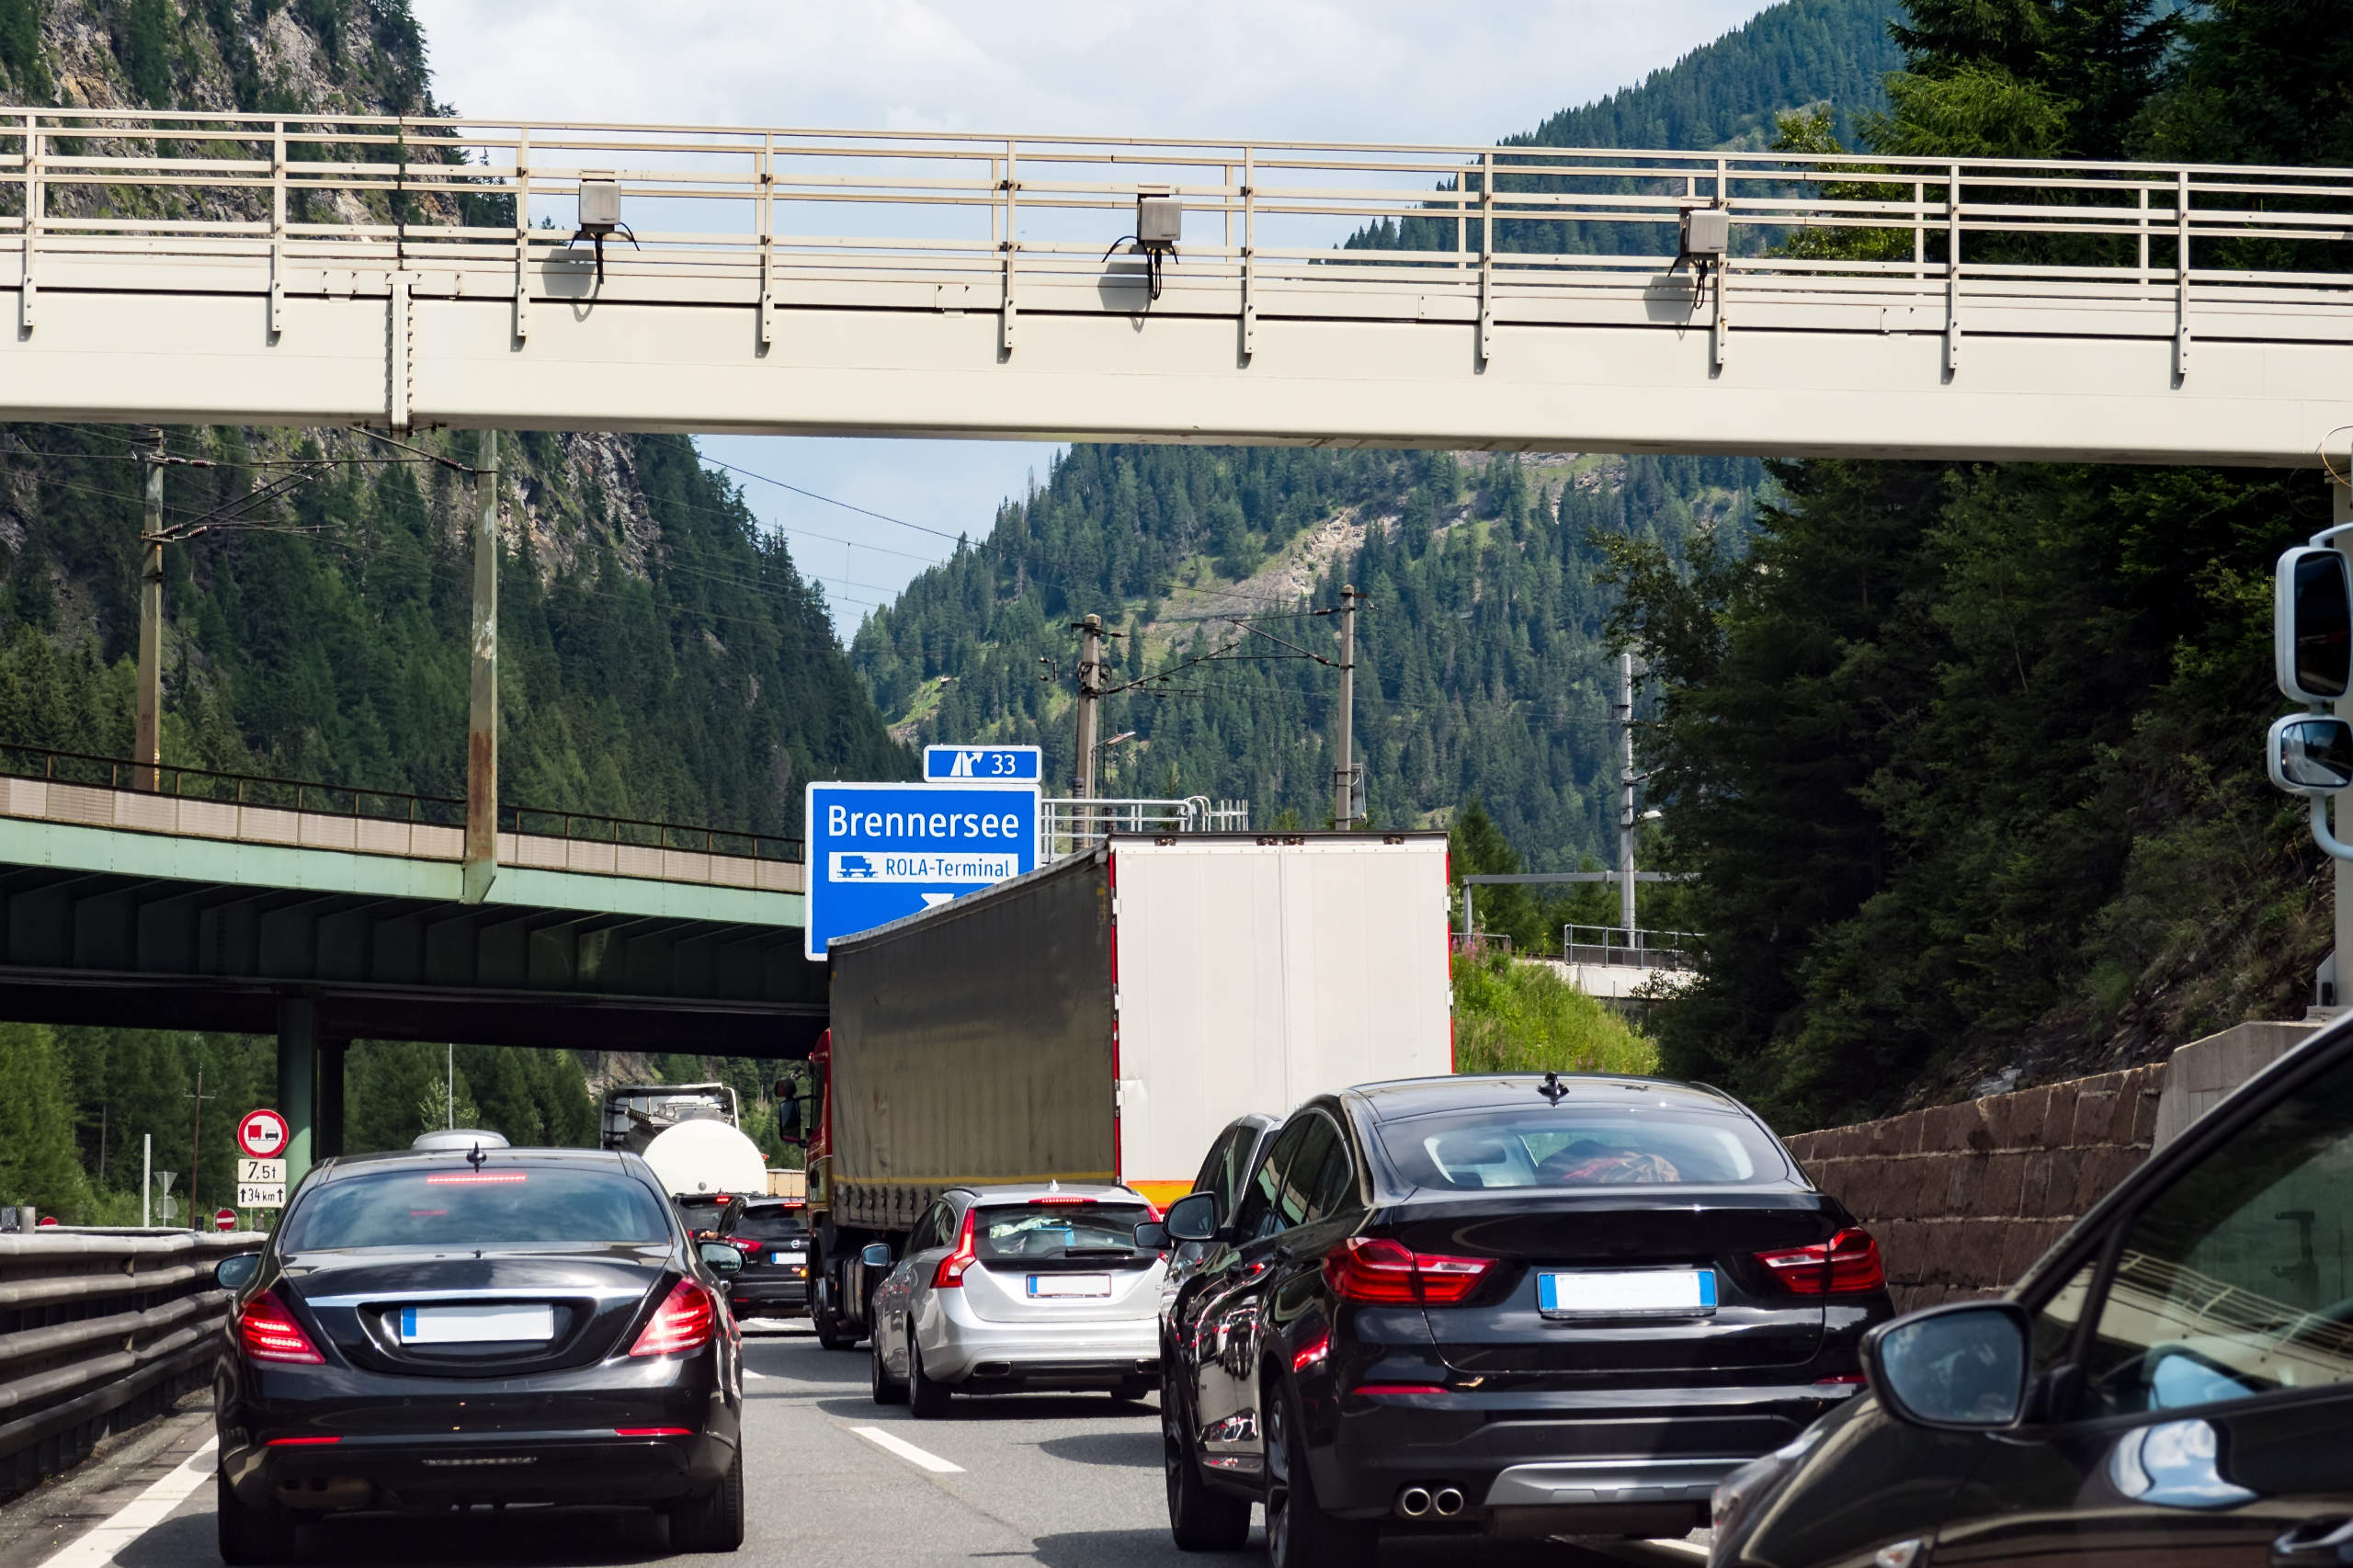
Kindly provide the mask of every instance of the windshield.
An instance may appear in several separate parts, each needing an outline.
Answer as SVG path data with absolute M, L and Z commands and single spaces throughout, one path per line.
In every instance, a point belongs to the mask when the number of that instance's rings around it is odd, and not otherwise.
M 1087 1203 L 982 1208 L 974 1226 L 975 1254 L 981 1260 L 1033 1262 L 1087 1256 L 1135 1256 L 1134 1228 L 1151 1219 L 1150 1211 L 1141 1205 Z
M 616 1171 L 491 1165 L 477 1171 L 460 1165 L 453 1169 L 415 1168 L 333 1180 L 318 1187 L 291 1214 L 278 1242 L 283 1250 L 539 1244 L 660 1243 L 670 1238 L 659 1199 L 640 1183 Z
M 1469 1190 L 1649 1185 L 1757 1185 L 1787 1182 L 1792 1176 L 1788 1164 L 1771 1139 L 1745 1116 L 1653 1103 L 1597 1108 L 1493 1108 L 1407 1118 L 1379 1125 L 1381 1146 L 1406 1181 L 1420 1187 Z
M 755 1240 L 798 1238 L 807 1236 L 808 1230 L 802 1211 L 779 1208 L 748 1210 L 730 1229 L 730 1235 Z
M 732 1200 L 723 1198 L 674 1199 L 677 1210 L 688 1230 L 697 1236 L 718 1233 Z

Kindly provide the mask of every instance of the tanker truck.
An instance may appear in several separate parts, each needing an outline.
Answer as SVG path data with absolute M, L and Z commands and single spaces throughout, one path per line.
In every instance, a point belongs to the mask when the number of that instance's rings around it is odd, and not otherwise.
M 600 1146 L 642 1154 L 699 1240 L 723 1235 L 732 1211 L 746 1199 L 766 1196 L 770 1183 L 765 1159 L 756 1144 L 740 1130 L 735 1093 L 722 1083 L 666 1085 L 624 1085 L 608 1090 L 605 1096 Z

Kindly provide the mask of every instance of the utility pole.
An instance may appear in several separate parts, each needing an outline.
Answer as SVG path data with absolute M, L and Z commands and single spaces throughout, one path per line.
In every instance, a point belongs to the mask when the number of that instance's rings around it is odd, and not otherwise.
M 204 1095 L 203 1090 L 203 1070 L 199 1064 L 197 1073 L 195 1093 L 184 1096 L 194 1100 L 194 1126 L 192 1139 L 190 1185 L 191 1216 L 195 1215 L 195 1205 L 199 1201 L 200 1172 L 201 1106 L 206 1099 L 218 1096 Z
M 164 432 L 160 426 L 153 429 L 153 451 L 141 454 L 145 471 L 139 643 L 135 715 L 133 789 L 152 792 L 159 787 L 160 737 L 160 679 L 164 571 L 163 473 L 165 463 Z
M 1633 726 L 1633 656 L 1630 649 L 1620 654 L 1620 693 L 1617 711 L 1621 732 L 1620 824 L 1619 862 L 1621 923 L 1631 948 L 1635 942 L 1636 922 L 1635 891 L 1636 887 L 1635 843 L 1637 776 L 1634 767 Z
M 1073 628 L 1081 632 L 1081 649 L 1077 673 L 1074 798 L 1090 801 L 1096 797 L 1097 710 L 1103 687 L 1102 649 L 1103 633 L 1101 616 L 1091 613 Z
M 473 595 L 471 623 L 471 699 L 468 745 L 467 800 L 463 847 L 461 902 L 475 904 L 484 901 L 497 871 L 498 708 L 497 668 L 498 484 L 496 431 L 486 427 L 481 433 L 476 489 L 479 510 L 473 540 Z
M 1354 818 L 1355 769 L 1352 752 L 1354 621 L 1357 606 L 1357 592 L 1352 584 L 1343 585 L 1339 613 L 1339 697 L 1335 726 L 1335 751 L 1336 755 L 1334 817 L 1336 828 L 1344 832 L 1351 827 Z
M 152 1134 L 142 1134 L 142 1213 L 141 1225 L 142 1229 L 150 1228 L 152 1221 L 153 1176 L 152 1156 Z

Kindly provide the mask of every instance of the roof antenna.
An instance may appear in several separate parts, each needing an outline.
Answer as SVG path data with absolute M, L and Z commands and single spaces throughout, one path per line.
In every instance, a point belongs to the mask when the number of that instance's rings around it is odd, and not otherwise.
M 478 1173 L 484 1163 L 485 1157 L 478 1140 L 472 1146 L 466 1157 L 471 1166 Z
M 1569 1089 L 1559 1082 L 1559 1074 L 1555 1071 L 1548 1071 L 1543 1084 L 1537 1091 L 1552 1105 L 1557 1107 L 1558 1103 L 1569 1094 Z

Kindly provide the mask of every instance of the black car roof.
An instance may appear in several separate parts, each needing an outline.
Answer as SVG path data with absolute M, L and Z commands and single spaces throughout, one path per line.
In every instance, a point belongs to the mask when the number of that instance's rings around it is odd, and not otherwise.
M 332 1180 L 339 1176 L 405 1168 L 442 1168 L 469 1163 L 469 1151 L 450 1149 L 429 1151 L 401 1150 L 338 1156 L 322 1165 L 318 1179 Z M 621 1152 L 554 1147 L 505 1147 L 481 1150 L 484 1165 L 524 1164 L 539 1166 L 582 1165 L 618 1171 L 626 1169 L 630 1157 Z
M 1522 1104 L 1541 1104 L 1538 1095 L 1549 1074 L 1521 1072 L 1518 1074 L 1448 1075 L 1388 1081 L 1358 1085 L 1347 1092 L 1377 1119 L 1383 1120 L 1453 1110 L 1507 1108 Z M 1564 1103 L 1599 1107 L 1622 1102 L 1636 1093 L 1696 1108 L 1750 1115 L 1736 1100 L 1713 1088 L 1666 1079 L 1627 1074 L 1566 1073 L 1552 1075 L 1567 1093 Z

